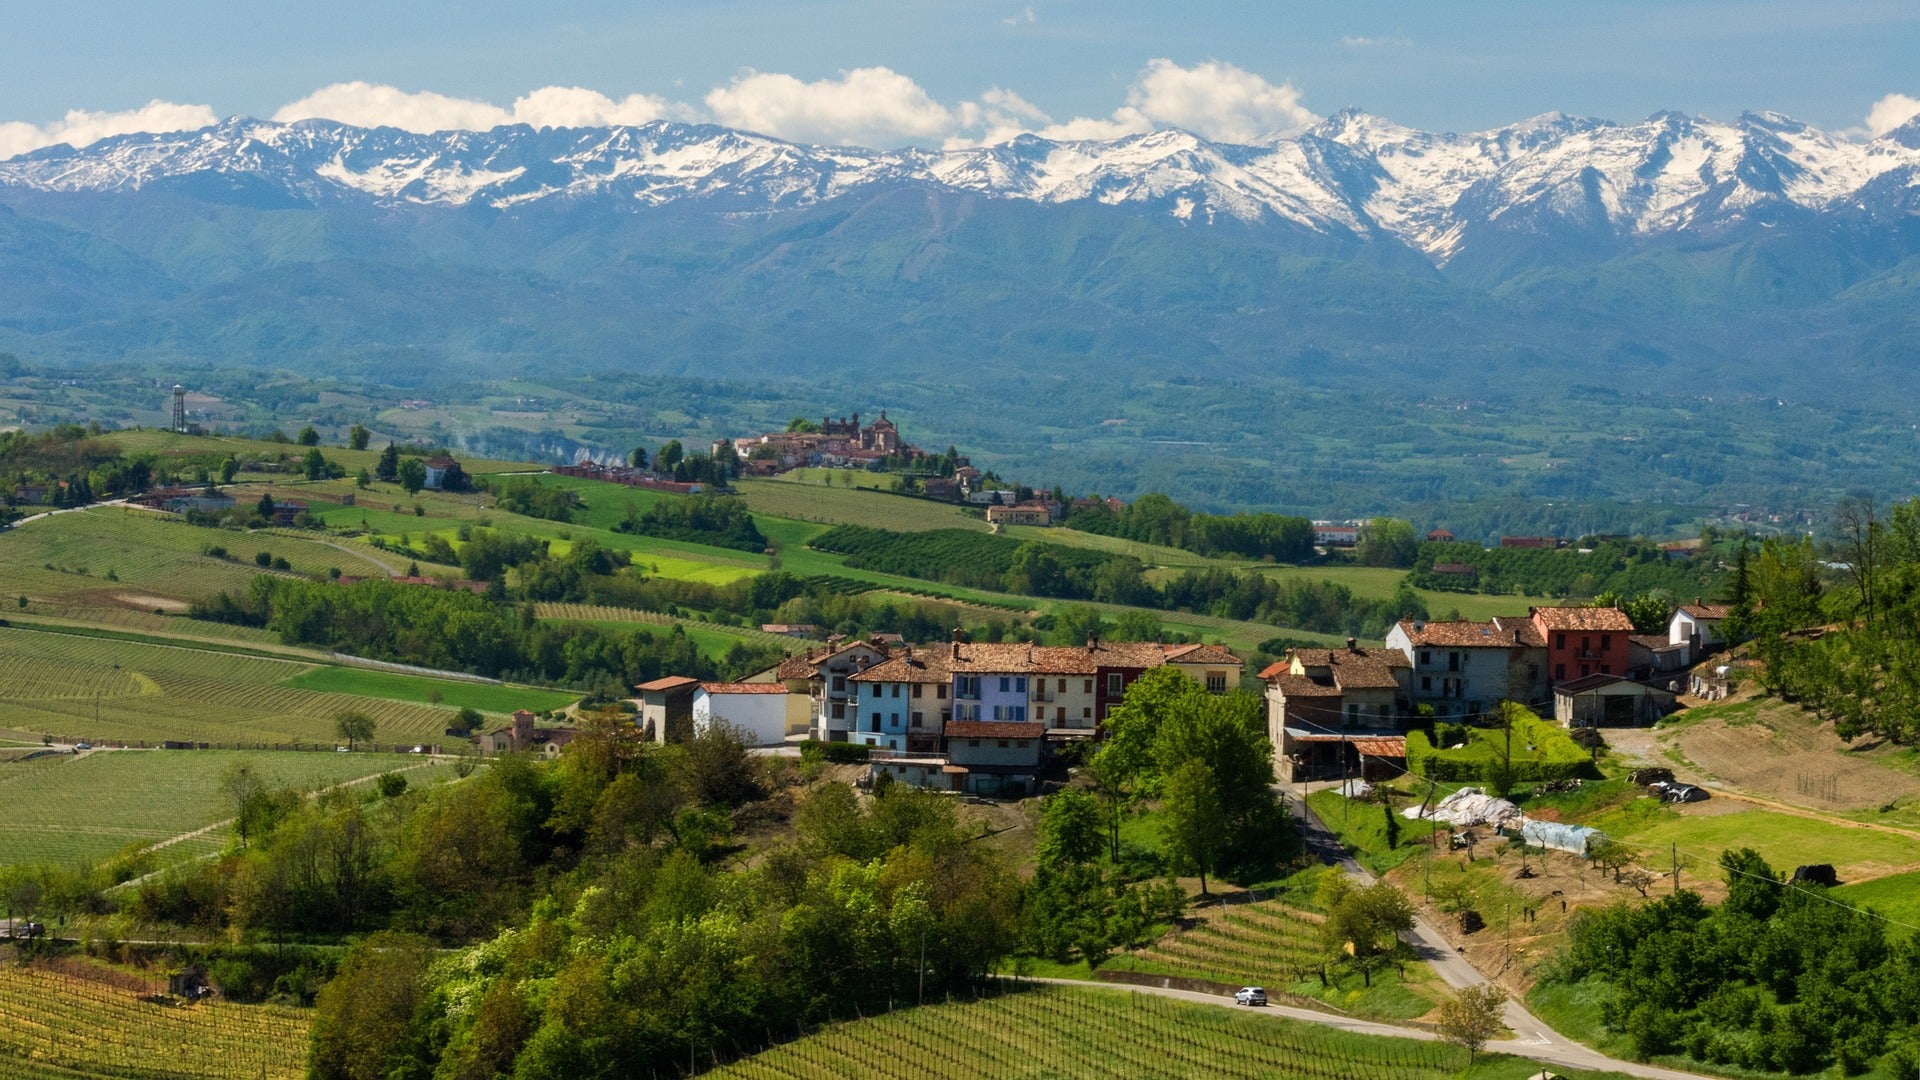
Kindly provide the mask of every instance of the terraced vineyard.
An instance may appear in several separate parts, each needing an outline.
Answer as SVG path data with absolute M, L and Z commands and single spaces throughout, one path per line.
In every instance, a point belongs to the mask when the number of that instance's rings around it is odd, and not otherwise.
M 214 1002 L 170 1006 L 141 1000 L 141 991 L 41 969 L 0 967 L 0 1073 L 21 1080 L 53 1080 L 57 1078 L 99 1078 L 103 1080 L 262 1080 L 292 1080 L 305 1075 L 310 1021 L 306 1013 L 293 1009 Z
M 422 766 L 426 758 L 399 755 L 319 752 L 153 751 L 103 751 L 0 765 L 0 864 L 43 862 L 70 865 L 80 860 L 102 860 L 133 844 L 148 845 L 182 835 L 225 819 L 233 813 L 218 788 L 221 774 L 237 762 L 247 762 L 273 784 L 315 788 L 402 769 L 416 787 L 451 772 L 451 766 Z M 217 849 L 226 840 L 225 830 L 214 830 L 203 838 L 169 849 L 168 857 L 186 857 Z
M 60 514 L 0 534 L 0 579 L 9 598 L 24 594 L 35 600 L 82 599 L 90 606 L 141 610 L 180 605 L 222 590 L 241 588 L 260 571 L 251 560 L 258 551 L 286 559 L 294 571 L 318 574 L 334 566 L 352 566 L 352 557 L 316 542 L 291 536 L 260 533 L 250 534 L 196 527 L 168 515 L 116 507 L 99 507 L 82 512 Z M 232 558 L 218 559 L 201 553 L 210 545 L 225 547 Z
M 691 629 L 702 629 L 739 639 L 783 649 L 790 652 L 803 647 L 805 643 L 799 639 L 765 632 L 758 629 L 683 619 L 659 613 L 629 608 L 575 603 L 539 602 L 534 605 L 536 616 L 543 619 L 603 623 L 631 623 L 667 627 L 679 622 Z
M 1317 977 L 1319 948 L 1318 935 L 1322 917 L 1295 909 L 1274 900 L 1232 907 L 1193 928 L 1165 936 L 1151 946 L 1132 954 L 1137 960 L 1165 971 L 1222 982 L 1284 986 Z
M 442 707 L 307 690 L 281 685 L 283 681 L 311 669 L 314 665 L 213 651 L 14 628 L 0 628 L 0 698 L 9 705 L 0 724 L 24 737 L 45 734 L 97 740 L 156 741 L 171 739 L 244 744 L 305 742 L 330 744 L 333 739 L 332 717 L 343 709 L 356 709 L 374 718 L 380 743 L 417 742 L 440 737 L 453 711 Z
M 708 1074 L 733 1080 L 811 1080 L 830 1077 L 981 1080 L 1054 1077 L 1175 1078 L 1312 1078 L 1318 1080 L 1433 1080 L 1460 1075 L 1461 1052 L 1437 1043 L 1351 1035 L 1309 1024 L 1243 1014 L 1133 992 L 1053 987 L 965 1003 L 934 1006 L 834 1025 L 814 1035 L 752 1056 Z M 1468 1075 L 1521 1077 L 1531 1071 L 1511 1059 L 1487 1058 Z
M 857 525 L 901 531 L 922 531 L 946 528 L 958 528 L 984 532 L 988 528 L 983 519 L 966 514 L 959 506 L 919 498 L 784 479 L 740 480 L 737 484 L 750 509 L 756 513 L 812 523 Z

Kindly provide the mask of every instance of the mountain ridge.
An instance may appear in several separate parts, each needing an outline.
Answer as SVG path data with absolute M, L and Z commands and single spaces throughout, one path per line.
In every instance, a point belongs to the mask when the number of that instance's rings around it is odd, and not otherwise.
M 1550 113 L 1486 131 L 1462 134 L 1423 132 L 1350 108 L 1301 133 L 1234 145 L 1170 128 L 1111 140 L 1053 141 L 1029 134 L 992 146 L 939 150 L 812 146 L 722 127 L 662 120 L 636 126 L 536 129 L 525 125 L 423 134 L 313 120 L 283 123 L 236 117 L 197 131 L 114 136 L 84 148 L 48 147 L 0 163 L 0 192 L 128 193 L 158 186 L 267 206 L 362 202 L 377 207 L 518 208 L 554 200 L 638 210 L 682 203 L 725 214 L 775 214 L 803 209 L 881 185 L 912 185 L 1043 204 L 1086 203 L 1143 208 L 1189 225 L 1222 224 L 1301 230 L 1339 241 L 1402 243 L 1442 266 L 1492 234 L 1641 239 L 1720 230 L 1796 210 L 1869 224 L 1920 214 L 1920 119 L 1866 142 L 1839 137 L 1775 113 L 1750 112 L 1725 122 L 1662 111 L 1635 125 Z

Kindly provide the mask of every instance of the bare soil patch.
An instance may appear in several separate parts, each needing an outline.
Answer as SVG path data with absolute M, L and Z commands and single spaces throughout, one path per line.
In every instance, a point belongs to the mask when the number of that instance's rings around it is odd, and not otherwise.
M 175 598 L 133 593 L 115 593 L 112 598 L 121 604 L 143 611 L 161 610 L 171 614 L 184 614 L 192 607 L 188 602 Z
M 1870 810 L 1906 799 L 1920 798 L 1920 776 L 1892 767 L 1881 760 L 1891 752 L 1880 747 L 1854 749 L 1834 734 L 1832 728 L 1797 706 L 1770 700 L 1758 700 L 1750 715 L 1716 716 L 1659 736 L 1662 743 L 1677 748 L 1704 778 L 1778 802 L 1835 812 Z

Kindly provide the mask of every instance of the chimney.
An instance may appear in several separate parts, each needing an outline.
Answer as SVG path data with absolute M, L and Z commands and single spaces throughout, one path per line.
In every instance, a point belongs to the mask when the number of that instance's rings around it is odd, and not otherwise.
M 1695 601 L 1695 606 L 1703 606 L 1703 601 L 1700 596 L 1696 596 Z
M 1090 633 L 1087 640 L 1087 648 L 1090 652 L 1095 651 L 1099 648 L 1099 639 L 1096 633 Z
M 1523 644 L 1522 635 L 1520 629 L 1516 627 L 1512 632 L 1513 640 L 1515 645 L 1519 645 Z
M 1350 636 L 1347 640 L 1347 648 L 1350 653 L 1358 654 L 1361 651 L 1357 645 L 1357 639 Z

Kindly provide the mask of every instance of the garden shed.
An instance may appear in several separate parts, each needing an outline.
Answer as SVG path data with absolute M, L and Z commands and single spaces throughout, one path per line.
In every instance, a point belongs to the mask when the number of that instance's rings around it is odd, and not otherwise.
M 1676 708 L 1676 695 L 1673 691 L 1611 674 L 1596 674 L 1554 686 L 1555 720 L 1566 727 L 1631 726 L 1649 726 Z

